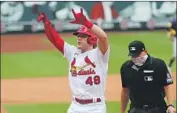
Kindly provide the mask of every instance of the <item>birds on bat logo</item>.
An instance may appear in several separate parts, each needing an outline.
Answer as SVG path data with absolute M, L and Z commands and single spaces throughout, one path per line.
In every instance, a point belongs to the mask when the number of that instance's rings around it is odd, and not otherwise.
M 79 76 L 84 75 L 96 74 L 95 73 L 94 67 L 95 69 L 96 67 L 96 66 L 94 62 L 93 63 L 87 55 L 84 59 L 84 60 L 86 64 L 85 64 L 81 66 L 75 66 L 76 60 L 76 58 L 74 57 L 71 63 L 71 67 L 70 71 L 72 76 L 74 76 L 81 75 Z M 91 65 L 93 67 L 85 70 L 83 69 L 86 67 Z

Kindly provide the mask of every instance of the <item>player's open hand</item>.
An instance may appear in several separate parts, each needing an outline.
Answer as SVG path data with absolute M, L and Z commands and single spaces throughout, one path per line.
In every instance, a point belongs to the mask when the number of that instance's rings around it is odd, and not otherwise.
M 47 17 L 45 13 L 41 13 L 40 11 L 37 11 L 38 16 L 37 21 L 38 22 L 43 21 L 44 23 L 47 19 Z
M 80 11 L 82 12 L 78 13 L 75 13 L 74 9 L 72 9 L 72 12 L 75 18 L 75 20 L 70 22 L 71 23 L 79 24 L 84 25 L 87 20 L 86 16 L 83 14 L 83 9 L 81 7 Z
M 89 28 L 91 28 L 93 25 L 86 17 L 83 13 L 83 9 L 81 7 L 80 12 L 81 13 L 77 13 L 73 10 L 75 9 L 72 9 L 72 12 L 75 18 L 76 19 L 72 21 L 69 23 L 79 24 L 83 25 Z

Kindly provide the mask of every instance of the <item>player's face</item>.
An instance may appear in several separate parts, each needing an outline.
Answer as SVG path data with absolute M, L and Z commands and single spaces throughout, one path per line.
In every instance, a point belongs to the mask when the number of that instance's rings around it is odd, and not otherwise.
M 85 50 L 91 46 L 87 43 L 87 41 L 88 35 L 82 34 L 78 34 L 77 37 L 77 45 L 78 49 Z

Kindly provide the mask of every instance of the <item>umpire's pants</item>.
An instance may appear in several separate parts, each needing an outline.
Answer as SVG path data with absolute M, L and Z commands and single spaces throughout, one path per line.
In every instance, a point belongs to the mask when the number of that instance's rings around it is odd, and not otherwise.
M 150 108 L 146 109 L 142 108 L 131 108 L 128 113 L 166 113 L 166 110 L 161 109 L 163 108 L 156 107 L 154 108 Z

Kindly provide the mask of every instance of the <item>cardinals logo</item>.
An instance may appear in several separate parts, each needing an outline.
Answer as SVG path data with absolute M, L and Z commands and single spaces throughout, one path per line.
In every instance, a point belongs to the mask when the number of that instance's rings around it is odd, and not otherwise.
M 95 73 L 94 69 L 92 69 L 96 67 L 96 66 L 89 58 L 87 55 L 84 59 L 84 60 L 86 64 L 82 66 L 75 66 L 76 61 L 76 57 L 75 59 L 74 57 L 71 63 L 71 67 L 70 71 L 72 75 L 73 76 L 82 75 L 86 75 L 95 74 Z M 88 66 L 91 65 L 93 68 L 90 68 L 86 70 L 83 69 Z

